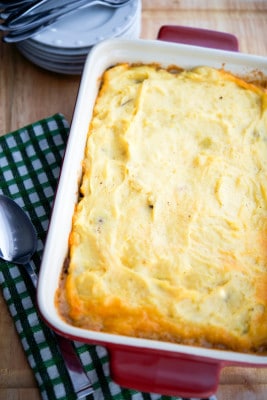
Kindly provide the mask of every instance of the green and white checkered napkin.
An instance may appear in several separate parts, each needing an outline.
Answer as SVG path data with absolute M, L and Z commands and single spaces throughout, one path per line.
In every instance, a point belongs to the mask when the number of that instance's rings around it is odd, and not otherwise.
M 69 130 L 69 126 L 63 115 L 57 114 L 1 137 L 0 138 L 0 192 L 12 198 L 27 212 L 33 223 L 38 234 L 38 248 L 32 259 L 32 264 L 38 273 L 53 200 Z M 0 260 L 0 282 L 2 290 L 30 365 L 34 372 L 43 400 L 75 400 L 76 396 L 72 389 L 63 361 L 50 331 L 39 318 L 36 309 L 34 290 L 28 277 L 23 270 L 15 265 Z M 75 347 L 80 358 L 92 381 L 94 393 L 86 398 L 92 400 L 117 400 L 121 399 L 134 400 L 160 400 L 174 399 L 174 397 L 163 396 L 135 391 L 122 388 L 110 379 L 107 351 L 99 346 L 87 345 L 75 342 Z

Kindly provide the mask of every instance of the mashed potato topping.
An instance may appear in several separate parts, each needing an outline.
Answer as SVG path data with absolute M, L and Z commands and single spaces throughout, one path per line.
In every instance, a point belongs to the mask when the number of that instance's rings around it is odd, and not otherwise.
M 125 335 L 250 352 L 266 351 L 267 340 L 267 95 L 263 90 L 224 71 L 206 67 L 200 67 L 189 71 L 167 70 L 154 65 L 136 65 L 120 64 L 105 72 L 89 129 L 81 188 L 81 197 L 75 212 L 70 240 L 70 250 L 67 274 L 57 296 L 61 311 L 72 324 L 94 330 Z

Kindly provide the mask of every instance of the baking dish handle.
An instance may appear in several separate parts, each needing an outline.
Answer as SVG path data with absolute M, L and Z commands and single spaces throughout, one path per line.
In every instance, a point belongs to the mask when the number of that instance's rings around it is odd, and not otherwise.
M 237 38 L 233 34 L 200 28 L 179 26 L 177 25 L 163 25 L 159 30 L 157 37 L 158 40 L 181 43 L 186 44 L 218 49 L 234 51 L 238 51 L 239 47 Z
M 217 360 L 202 359 L 196 356 L 190 355 L 153 351 L 150 349 L 134 348 L 121 348 L 109 349 L 111 375 L 113 380 L 123 387 L 132 388 L 143 392 L 158 393 L 170 396 L 197 397 L 208 397 L 214 394 L 217 390 L 220 371 L 223 366 Z

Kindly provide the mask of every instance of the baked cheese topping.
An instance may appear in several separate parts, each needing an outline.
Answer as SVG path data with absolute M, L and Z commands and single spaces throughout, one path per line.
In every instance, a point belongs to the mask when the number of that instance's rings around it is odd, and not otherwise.
M 67 307 L 61 304 L 64 316 L 74 325 L 104 332 L 248 352 L 261 352 L 266 351 L 267 341 L 267 95 L 264 90 L 235 77 L 224 71 L 202 66 L 190 71 L 166 70 L 154 65 L 136 65 L 120 64 L 105 72 L 90 126 L 84 162 L 81 195 L 73 220 L 73 229 L 70 236 L 69 266 L 64 288 L 59 291 L 66 299 Z

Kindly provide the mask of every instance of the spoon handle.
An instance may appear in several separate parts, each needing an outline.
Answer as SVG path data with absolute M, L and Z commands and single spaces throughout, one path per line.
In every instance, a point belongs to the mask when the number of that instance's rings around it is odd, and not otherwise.
M 28 264 L 24 264 L 23 266 L 27 272 L 31 280 L 33 285 L 35 288 L 36 289 L 37 287 L 38 279 L 37 275 L 32 267 L 30 263 L 26 263 Z
M 88 376 L 85 372 L 82 365 L 80 360 L 76 353 L 71 341 L 64 337 L 59 335 L 52 331 L 53 334 L 56 341 L 61 354 L 64 360 L 65 365 L 69 375 L 74 390 L 77 395 L 77 399 L 83 398 L 92 393 L 93 393 L 93 389 L 92 384 Z M 31 280 L 34 287 L 36 288 L 38 279 L 36 274 L 30 263 L 24 264 L 24 266 Z

